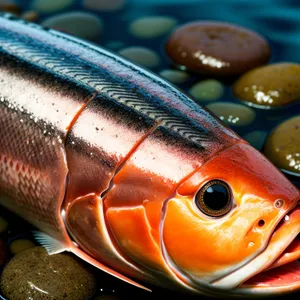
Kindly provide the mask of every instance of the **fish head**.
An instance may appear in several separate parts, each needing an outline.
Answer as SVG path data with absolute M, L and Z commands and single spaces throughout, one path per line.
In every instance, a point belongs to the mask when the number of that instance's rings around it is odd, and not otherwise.
M 167 201 L 164 205 L 161 227 L 161 240 L 163 255 L 166 262 L 175 274 L 186 284 L 202 292 L 214 294 L 269 294 L 290 291 L 300 288 L 300 266 L 297 260 L 300 256 L 300 238 L 297 237 L 300 231 L 300 208 L 298 204 L 300 197 L 299 190 L 275 167 L 259 152 L 246 143 L 240 143 L 220 152 L 205 163 L 190 177 L 179 185 L 175 196 Z
M 186 177 L 172 190 L 170 185 L 167 192 L 167 183 L 151 174 L 151 181 L 150 175 L 141 170 L 134 169 L 132 165 L 124 166 L 114 179 L 114 187 L 102 198 L 94 194 L 88 195 L 70 203 L 66 209 L 65 218 L 69 232 L 76 242 L 90 257 L 85 256 L 85 261 L 92 262 L 91 257 L 119 272 L 118 277 L 124 279 L 121 274 L 170 288 L 177 288 L 213 296 L 274 294 L 300 289 L 300 265 L 296 262 L 300 255 L 300 221 L 299 190 L 272 164 L 258 151 L 245 142 L 241 142 L 219 152 L 207 160 L 190 175 Z M 114 272 L 101 265 L 102 269 L 116 276 Z M 141 198 L 146 200 L 137 203 L 132 200 Z M 92 264 L 97 265 L 93 260 Z

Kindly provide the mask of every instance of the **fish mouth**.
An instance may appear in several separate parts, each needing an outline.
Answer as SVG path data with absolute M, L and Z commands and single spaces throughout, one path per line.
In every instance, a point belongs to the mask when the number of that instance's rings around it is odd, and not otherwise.
M 300 258 L 300 206 L 298 205 L 290 212 L 283 217 L 273 232 L 267 246 L 264 250 L 248 263 L 229 275 L 214 282 L 213 285 L 222 289 L 233 289 L 233 293 L 244 294 L 277 294 L 291 292 L 300 289 L 300 261 L 297 260 Z

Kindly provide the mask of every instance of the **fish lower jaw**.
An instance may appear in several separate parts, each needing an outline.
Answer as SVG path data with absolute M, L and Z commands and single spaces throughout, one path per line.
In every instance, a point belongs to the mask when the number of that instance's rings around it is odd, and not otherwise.
M 246 281 L 238 288 L 239 292 L 253 294 L 278 294 L 282 293 L 295 291 L 300 289 L 300 233 L 295 238 L 284 251 L 270 266 L 260 273 L 252 277 Z
M 299 205 L 283 218 L 272 235 L 266 249 L 247 264 L 225 277 L 213 283 L 216 288 L 231 290 L 231 294 L 240 294 L 249 295 L 253 294 L 262 295 L 286 293 L 300 289 L 300 263 L 298 260 L 300 257 L 300 206 Z

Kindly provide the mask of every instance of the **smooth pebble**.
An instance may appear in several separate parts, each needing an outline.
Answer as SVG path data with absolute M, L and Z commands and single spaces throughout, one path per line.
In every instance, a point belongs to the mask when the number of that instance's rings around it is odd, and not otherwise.
M 279 107 L 298 101 L 300 98 L 300 65 L 293 63 L 277 63 L 254 69 L 248 72 L 238 79 L 233 86 L 233 92 L 235 96 L 251 105 L 264 108 L 275 107 Z
M 22 13 L 21 18 L 25 20 L 30 22 L 34 22 L 38 20 L 39 16 L 38 12 L 31 10 L 33 11 L 26 11 Z
M 178 70 L 166 69 L 161 71 L 160 71 L 159 75 L 163 77 L 173 83 L 180 84 L 186 82 L 190 77 L 191 76 L 187 73 L 183 71 Z
M 69 300 L 88 299 L 95 293 L 96 285 L 96 279 L 88 266 L 71 255 L 66 253 L 52 255 L 48 255 L 45 249 L 41 247 L 33 247 L 19 253 L 12 258 L 5 267 L 2 273 L 0 281 L 1 290 L 6 298 L 11 299 L 24 299 L 25 294 L 27 299 L 65 299 Z
M 6 231 L 8 227 L 8 223 L 7 220 L 0 216 L 0 234 L 5 232 Z
M 216 80 L 212 79 L 208 79 L 199 82 L 195 84 L 190 88 L 189 92 L 196 100 L 203 101 L 213 101 L 217 100 L 222 97 L 222 96 L 224 92 L 224 88 L 222 83 Z
M 259 150 L 261 150 L 264 144 L 266 138 L 268 134 L 266 131 L 259 130 L 255 130 L 255 131 L 250 132 L 244 135 L 243 138 L 248 142 L 254 147 Z
M 33 0 L 31 4 L 31 9 L 37 11 L 41 13 L 53 13 L 69 8 L 73 4 L 74 0 L 61 0 L 57 1 L 51 0 Z
M 256 116 L 254 110 L 246 106 L 239 104 L 232 103 L 226 102 L 215 102 L 207 105 L 206 107 L 216 115 L 223 121 L 229 125 L 234 126 L 245 126 L 249 125 L 254 121 Z
M 160 59 L 157 53 L 152 50 L 148 48 L 136 46 L 131 46 L 133 47 L 129 47 L 119 50 L 119 54 L 132 61 L 145 67 L 149 68 L 153 68 L 157 67 L 160 63 Z
M 16 254 L 23 251 L 27 249 L 35 246 L 35 245 L 31 240 L 25 239 L 17 239 L 13 241 L 12 241 L 9 246 L 10 250 L 12 254 Z
M 51 28 L 68 33 L 69 34 L 88 40 L 93 41 L 97 41 L 101 35 L 102 31 L 102 20 L 96 15 L 88 12 L 72 11 L 73 12 L 62 13 L 48 18 L 42 22 L 43 26 Z
M 263 151 L 266 156 L 279 168 L 285 171 L 290 172 L 296 175 L 300 176 L 300 115 L 297 115 L 289 119 L 288 119 L 280 124 L 275 128 L 273 130 L 268 137 L 265 143 Z
M 142 17 L 135 20 L 129 25 L 129 31 L 133 36 L 141 38 L 145 38 L 145 39 L 158 37 L 168 33 L 177 23 L 177 21 L 175 18 L 167 16 L 145 16 L 147 17 Z
M 113 11 L 121 9 L 124 6 L 125 2 L 124 0 L 84 0 L 83 5 L 85 8 L 97 11 Z
M 255 67 L 265 64 L 269 59 L 271 52 L 270 48 L 266 40 L 257 33 L 248 29 L 233 24 L 222 22 L 196 21 L 181 26 L 174 30 L 167 41 L 165 49 L 167 54 L 176 65 L 196 72 L 218 76 L 235 76 L 243 73 Z

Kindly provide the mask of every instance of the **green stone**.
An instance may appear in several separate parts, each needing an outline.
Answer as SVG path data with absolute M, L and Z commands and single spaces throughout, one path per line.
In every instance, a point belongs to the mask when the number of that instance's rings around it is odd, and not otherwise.
M 256 115 L 254 110 L 244 105 L 226 102 L 217 102 L 209 104 L 206 107 L 216 115 L 223 121 L 229 125 L 234 126 L 246 126 L 251 124 L 255 119 Z
M 208 79 L 199 82 L 195 84 L 190 88 L 189 93 L 197 100 L 202 102 L 209 101 L 213 101 L 217 100 L 222 97 L 222 96 L 224 92 L 224 87 L 222 83 L 216 80 L 212 79 Z

